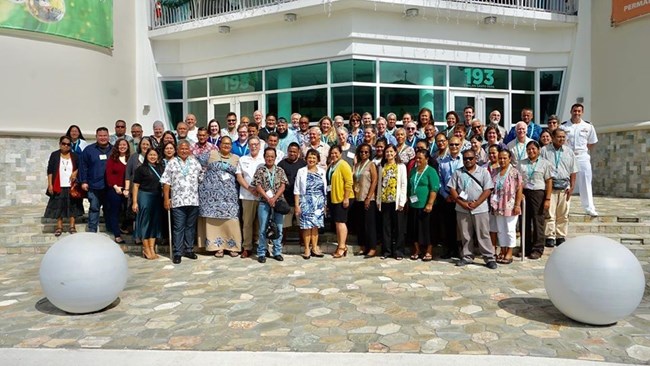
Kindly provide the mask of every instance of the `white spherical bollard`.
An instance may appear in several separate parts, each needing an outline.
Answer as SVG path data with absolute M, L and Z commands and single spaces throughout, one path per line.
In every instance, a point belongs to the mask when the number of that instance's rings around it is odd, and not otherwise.
M 645 279 L 643 270 L 639 262 L 632 252 L 624 246 L 609 238 L 593 235 L 586 235 L 570 239 L 554 250 L 547 262 L 544 273 L 545 290 L 553 304 L 566 316 L 579 322 L 596 325 L 612 324 L 632 313 L 639 305 L 644 293 Z
M 127 260 L 121 248 L 108 237 L 93 233 L 79 233 L 65 237 L 54 244 L 47 252 L 42 260 L 39 275 L 41 285 L 46 296 L 51 303 L 62 310 L 71 313 L 88 313 L 102 310 L 116 300 L 120 292 L 124 289 L 128 276 Z

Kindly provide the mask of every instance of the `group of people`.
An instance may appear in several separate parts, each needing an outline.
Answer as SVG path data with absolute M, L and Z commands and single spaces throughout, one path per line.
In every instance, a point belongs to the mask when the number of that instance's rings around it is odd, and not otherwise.
M 593 126 L 582 119 L 583 105 L 571 106 L 572 119 L 560 125 L 554 116 L 546 131 L 532 121 L 532 109 L 522 109 L 522 119 L 507 134 L 492 115 L 487 126 L 474 117 L 471 105 L 463 112 L 464 121 L 453 111 L 446 113 L 447 128 L 438 132 L 431 111 L 424 107 L 415 118 L 407 113 L 402 116 L 403 127 L 396 126 L 397 117 L 393 112 L 374 121 L 370 113 L 350 115 L 347 127 L 342 117 L 323 117 L 311 128 L 309 118 L 294 112 L 288 120 L 256 111 L 251 119 L 228 112 L 224 129 L 216 119 L 208 122 L 207 127 L 197 127 L 195 115 L 190 114 L 171 131 L 165 131 L 162 122 L 154 122 L 153 135 L 144 138 L 141 125 L 134 124 L 128 137 L 124 120 L 116 121 L 114 136 L 105 127 L 96 129 L 96 143 L 87 144 L 78 126 L 71 126 L 59 142 L 59 150 L 52 153 L 48 167 L 48 193 L 52 195 L 44 216 L 58 220 L 55 235 L 61 235 L 64 218 L 70 218 L 69 232 L 76 232 L 73 219 L 84 213 L 82 204 L 69 193 L 77 183 L 90 201 L 87 231 L 96 232 L 102 206 L 108 231 L 122 244 L 121 233 L 129 226 L 134 227 L 134 239 L 143 243 L 143 257 L 156 259 L 155 242 L 163 237 L 170 226 L 175 265 L 184 257 L 196 259 L 195 244 L 218 257 L 228 256 L 245 258 L 255 255 L 261 264 L 269 257 L 282 262 L 283 229 L 298 224 L 304 259 L 325 256 L 319 246 L 319 233 L 328 218 L 335 230 L 338 245 L 331 257 L 342 258 L 348 254 L 347 241 L 349 229 L 356 233 L 361 250 L 356 254 L 373 257 L 430 261 L 434 258 L 434 246 L 442 244 L 441 258 L 458 258 L 457 265 L 467 265 L 480 253 L 489 268 L 511 263 L 516 240 L 517 222 L 525 200 L 526 255 L 533 259 L 541 258 L 545 246 L 560 245 L 566 238 L 570 197 L 577 183 L 581 194 L 590 195 L 590 173 L 583 169 L 596 138 Z M 586 210 L 595 211 L 589 197 L 582 200 Z M 586 184 L 575 182 L 582 171 Z

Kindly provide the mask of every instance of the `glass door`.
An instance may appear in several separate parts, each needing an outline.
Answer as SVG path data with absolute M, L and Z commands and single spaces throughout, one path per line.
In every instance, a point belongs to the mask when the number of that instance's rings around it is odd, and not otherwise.
M 217 119 L 221 125 L 225 125 L 225 117 L 230 112 L 236 113 L 239 120 L 243 116 L 248 116 L 252 121 L 253 111 L 260 109 L 261 103 L 260 104 L 261 95 L 248 95 L 246 96 L 236 96 L 216 98 L 211 100 L 211 118 Z
M 475 115 L 474 118 L 478 118 L 485 124 L 490 123 L 490 113 L 495 110 L 499 111 L 502 117 L 498 123 L 508 131 L 510 127 L 510 123 L 503 117 L 509 116 L 510 110 L 508 93 L 497 93 L 465 91 L 450 91 L 450 110 L 457 112 L 462 122 L 464 120 L 463 113 L 465 106 L 474 106 Z

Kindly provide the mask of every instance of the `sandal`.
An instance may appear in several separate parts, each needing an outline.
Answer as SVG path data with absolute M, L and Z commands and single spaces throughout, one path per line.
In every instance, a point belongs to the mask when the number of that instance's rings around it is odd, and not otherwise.
M 75 226 L 71 226 L 69 229 L 69 233 L 72 234 L 77 233 L 77 230 Z
M 231 251 L 229 251 L 230 258 L 231 257 L 237 257 L 241 254 L 239 252 Z
M 348 249 L 347 247 L 339 248 L 341 247 L 337 248 L 335 253 L 331 256 L 334 258 L 340 258 L 348 256 L 347 255 Z
M 59 237 L 62 233 L 62 228 L 58 227 L 57 227 L 54 232 L 55 237 Z
M 115 243 L 122 244 L 126 242 L 121 238 L 121 237 L 117 237 L 114 239 Z
M 218 258 L 223 258 L 224 256 L 224 252 L 221 250 L 219 250 L 215 252 L 214 256 Z
M 427 253 L 423 256 L 422 261 L 425 262 L 432 261 L 433 258 L 432 255 L 433 254 Z
M 412 254 L 410 257 L 411 260 L 415 260 L 419 259 L 419 255 L 417 252 L 416 254 Z

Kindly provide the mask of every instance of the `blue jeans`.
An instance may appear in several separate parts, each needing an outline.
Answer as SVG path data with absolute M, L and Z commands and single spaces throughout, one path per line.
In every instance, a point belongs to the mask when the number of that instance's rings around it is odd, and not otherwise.
M 176 256 L 192 253 L 195 241 L 196 233 L 196 228 L 199 210 L 198 206 L 183 206 L 171 209 L 173 226 L 172 236 L 173 242 L 173 255 Z
M 98 229 L 100 213 L 100 208 L 103 208 L 105 218 L 107 217 L 106 202 L 106 191 L 103 189 L 97 190 L 93 189 L 89 189 L 87 196 L 90 204 L 88 215 L 88 223 L 86 231 L 96 233 Z
M 271 207 L 265 202 L 260 202 L 258 208 L 259 230 L 259 240 L 257 250 L 258 257 L 265 257 L 267 246 L 266 229 L 271 213 Z M 274 219 L 279 231 L 280 235 L 278 239 L 273 240 L 273 250 L 271 254 L 274 256 L 282 254 L 282 240 L 283 216 L 282 214 L 274 213 Z

